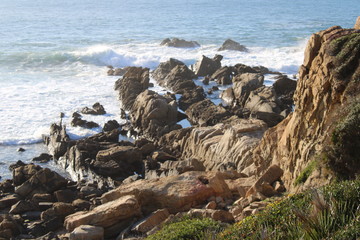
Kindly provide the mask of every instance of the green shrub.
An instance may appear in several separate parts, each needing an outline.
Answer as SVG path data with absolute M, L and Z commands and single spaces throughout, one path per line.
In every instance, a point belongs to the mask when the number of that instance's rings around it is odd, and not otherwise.
M 295 187 L 296 186 L 300 184 L 305 183 L 305 182 L 314 170 L 315 169 L 317 165 L 317 161 L 316 160 L 312 160 L 314 161 L 309 162 L 307 166 L 305 168 L 299 175 L 295 180 L 294 185 L 295 183 Z
M 218 222 L 208 218 L 200 219 L 197 218 L 189 219 L 184 218 L 184 219 L 178 221 L 164 226 L 161 230 L 145 239 L 150 240 L 190 240 L 211 239 L 209 236 L 214 235 L 222 229 L 222 225 Z

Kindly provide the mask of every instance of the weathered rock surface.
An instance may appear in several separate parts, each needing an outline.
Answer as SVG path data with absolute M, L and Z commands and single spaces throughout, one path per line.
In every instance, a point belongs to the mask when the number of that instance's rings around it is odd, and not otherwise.
M 232 83 L 233 72 L 233 68 L 231 67 L 226 66 L 222 67 L 217 70 L 211 75 L 211 79 L 212 79 L 216 80 L 218 84 L 224 85 L 228 85 Z
M 251 91 L 255 90 L 262 86 L 264 82 L 264 76 L 260 74 L 252 73 L 243 73 L 245 74 L 240 74 L 235 76 L 232 81 L 233 81 L 233 93 L 238 105 L 243 106 L 245 105 L 245 103 L 249 96 Z
M 166 209 L 161 209 L 156 211 L 149 216 L 138 223 L 132 228 L 132 231 L 140 232 L 141 233 L 145 233 L 149 231 L 160 224 L 167 219 L 170 215 L 169 211 Z
M 221 61 L 223 57 L 224 56 L 219 55 L 215 55 L 213 59 L 211 59 L 203 55 L 201 59 L 194 65 L 195 73 L 196 76 L 204 76 L 211 75 L 217 70 L 221 67 Z
M 66 128 L 64 125 L 60 124 L 58 125 L 54 123 L 55 124 L 52 124 L 50 128 L 50 132 L 49 136 L 43 136 L 43 140 L 45 145 L 46 145 L 50 154 L 56 159 L 57 159 L 65 154 L 67 150 L 70 139 L 66 132 Z
M 180 175 L 151 180 L 139 180 L 130 184 L 120 186 L 116 189 L 104 194 L 102 197 L 102 202 L 108 204 L 115 200 L 127 195 L 135 195 L 135 196 L 142 208 L 143 213 L 149 214 L 158 209 L 168 208 L 171 213 L 175 213 L 188 210 L 192 207 L 202 203 L 212 196 L 232 196 L 224 180 L 222 173 L 218 172 L 187 172 Z
M 81 225 L 73 230 L 70 234 L 69 240 L 103 240 L 104 238 L 104 230 L 102 227 L 87 225 Z
M 173 68 L 179 65 L 185 65 L 184 63 L 176 59 L 172 58 L 169 59 L 169 60 L 165 62 L 161 62 L 158 66 L 151 74 L 154 79 L 161 84 L 169 73 L 170 73 Z
M 123 77 L 116 81 L 115 86 L 115 90 L 119 91 L 119 99 L 122 104 L 122 108 L 126 110 L 130 110 L 135 100 L 138 95 L 149 87 L 149 68 L 134 67 L 130 67 Z
M 356 29 L 360 30 L 360 16 L 359 16 L 356 21 L 355 26 L 354 24 L 354 29 Z
M 163 40 L 160 45 L 163 46 L 173 47 L 178 48 L 191 48 L 200 47 L 200 45 L 198 42 L 194 41 L 187 41 L 183 39 L 174 38 L 170 39 L 171 38 L 167 38 Z
M 158 80 L 158 81 L 160 85 L 177 93 L 181 93 L 187 90 L 194 89 L 196 86 L 192 79 L 196 77 L 194 74 L 187 66 L 183 65 L 176 65 L 167 75 L 164 79 Z
M 283 121 L 275 127 L 268 130 L 265 134 L 259 145 L 253 152 L 251 159 L 254 163 L 253 169 L 257 169 L 255 173 L 259 174 L 267 169 L 270 165 L 275 164 L 279 165 L 284 171 L 283 179 L 288 190 L 294 188 L 293 184 L 295 179 L 311 160 L 314 159 L 315 155 L 323 151 L 332 130 L 337 121 L 335 116 L 340 109 L 347 105 L 349 98 L 354 89 L 358 88 L 358 83 L 353 79 L 356 79 L 356 72 L 359 72 L 359 62 L 339 62 L 337 54 L 329 51 L 333 45 L 337 46 L 338 51 L 348 51 L 348 54 L 355 57 L 351 59 L 359 59 L 359 53 L 355 51 L 351 52 L 344 44 L 348 41 L 346 37 L 353 33 L 359 34 L 356 30 L 342 29 L 339 27 L 332 27 L 328 29 L 314 34 L 310 39 L 305 52 L 304 62 L 300 69 L 300 77 L 298 81 L 294 98 L 295 102 L 295 110 Z M 324 174 L 321 184 L 325 184 L 330 178 Z M 345 71 L 341 75 L 341 69 L 348 69 Z M 342 37 L 342 41 L 338 40 Z
M 201 86 L 197 86 L 196 88 L 190 90 L 182 91 L 182 95 L 179 100 L 178 103 L 181 110 L 185 111 L 193 104 L 201 101 L 205 99 L 206 96 L 204 90 Z
M 156 92 L 150 90 L 146 90 L 139 95 L 136 99 L 131 109 L 130 115 L 130 119 L 133 125 L 137 128 L 146 136 L 152 138 L 159 137 L 166 133 L 170 132 L 172 130 L 180 128 L 180 126 L 176 124 L 177 122 L 177 105 L 176 101 L 171 98 L 157 94 Z
M 71 126 L 77 127 L 75 126 L 77 126 L 90 129 L 99 127 L 100 126 L 96 123 L 92 121 L 88 121 L 81 118 L 83 117 L 79 114 L 75 112 L 73 115 L 73 118 L 71 122 Z
M 232 39 L 227 39 L 218 50 L 218 51 L 231 50 L 235 51 L 248 52 L 248 49 L 244 46 L 235 41 L 231 40 Z

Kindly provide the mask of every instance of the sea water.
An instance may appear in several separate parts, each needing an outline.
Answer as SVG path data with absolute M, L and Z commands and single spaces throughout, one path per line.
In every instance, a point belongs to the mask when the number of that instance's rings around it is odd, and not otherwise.
M 121 121 L 117 94 L 113 88 L 118 77 L 109 77 L 106 73 L 108 64 L 115 67 L 138 66 L 148 67 L 153 71 L 160 62 L 167 61 L 170 57 L 178 59 L 189 65 L 194 63 L 203 55 L 211 57 L 219 53 L 224 56 L 222 65 L 246 64 L 251 66 L 262 65 L 274 71 L 279 71 L 291 76 L 296 74 L 302 61 L 306 42 L 312 33 L 336 25 L 348 28 L 352 27 L 360 11 L 358 0 L 304 0 L 300 1 L 278 0 L 191 0 L 175 0 L 171 1 L 159 0 L 148 1 L 142 0 L 76 0 L 53 1 L 43 0 L 0 0 L 0 7 L 0 162 L 0 176 L 7 178 L 11 177 L 8 166 L 18 160 L 28 161 L 47 149 L 41 144 L 41 135 L 48 134 L 51 123 L 59 121 L 60 111 L 65 114 L 64 120 L 71 138 L 76 139 L 99 132 L 101 128 L 88 130 L 70 126 L 71 114 L 86 106 L 90 107 L 96 102 L 100 102 L 108 113 L 104 116 L 84 116 L 84 119 L 95 121 L 102 126 L 106 121 L 114 119 Z M 199 42 L 202 47 L 190 49 L 178 49 L 159 46 L 163 38 L 176 37 Z M 231 51 L 216 52 L 228 37 L 248 47 L 250 51 L 246 53 Z M 19 147 L 26 148 L 26 152 L 16 152 Z M 267 84 L 271 84 L 269 77 Z

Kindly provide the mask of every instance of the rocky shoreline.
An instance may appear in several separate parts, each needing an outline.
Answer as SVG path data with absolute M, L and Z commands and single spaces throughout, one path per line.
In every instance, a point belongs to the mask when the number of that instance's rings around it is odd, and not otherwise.
M 325 184 L 333 179 L 332 175 L 322 167 L 311 173 L 301 186 L 294 186 L 295 180 L 306 166 L 325 150 L 337 122 L 336 115 L 358 95 L 359 83 L 359 52 L 353 42 L 359 43 L 360 30 L 357 23 L 354 29 L 346 29 L 336 26 L 312 35 L 306 49 L 304 62 L 300 69 L 298 82 L 282 74 L 272 72 L 262 66 L 252 67 L 241 64 L 230 66 L 221 66 L 222 55 L 217 55 L 211 58 L 205 56 L 191 67 L 175 59 L 161 63 L 152 73 L 148 68 L 136 67 L 109 70 L 108 75 L 122 75 L 113 87 L 119 94 L 123 116 L 129 121 L 121 126 L 115 120 L 108 122 L 101 133 L 81 140 L 70 140 L 62 121 L 58 124 L 52 124 L 49 136 L 44 136 L 44 142 L 55 162 L 71 174 L 72 180 L 66 179 L 55 172 L 37 165 L 18 162 L 11 166 L 13 179 L 0 182 L 0 238 L 9 239 L 142 239 L 156 231 L 163 224 L 185 215 L 193 217 L 207 217 L 227 223 L 237 222 L 252 214 L 258 213 L 271 201 L 281 196 L 285 191 L 294 192 Z M 105 114 L 105 109 L 98 103 L 73 115 L 72 125 L 92 128 L 96 124 L 82 119 L 82 114 Z M 174 47 L 197 47 L 197 43 L 178 39 L 165 39 L 162 45 Z M 226 85 L 230 86 L 220 94 L 223 104 L 217 105 L 207 97 L 213 92 Z M 150 76 L 169 92 L 162 95 L 151 90 Z M 226 48 L 247 51 L 245 47 L 227 39 L 220 51 Z M 278 75 L 273 86 L 264 86 L 264 74 Z M 207 91 L 195 84 L 196 77 L 205 85 L 212 81 L 218 85 Z M 120 134 L 134 136 L 135 142 L 119 141 Z M 192 127 L 183 128 L 177 122 L 187 118 Z M 342 55 L 350 56 L 348 61 L 339 61 Z M 359 169 L 349 167 L 346 171 L 351 173 Z

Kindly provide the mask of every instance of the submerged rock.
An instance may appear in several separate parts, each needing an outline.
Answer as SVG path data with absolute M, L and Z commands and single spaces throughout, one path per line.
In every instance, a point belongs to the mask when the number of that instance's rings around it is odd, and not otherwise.
M 98 103 L 96 103 L 91 107 L 93 108 L 90 108 L 86 107 L 81 110 L 81 113 L 85 114 L 96 115 L 102 115 L 106 114 L 106 112 L 104 108 L 101 104 L 97 102 Z

